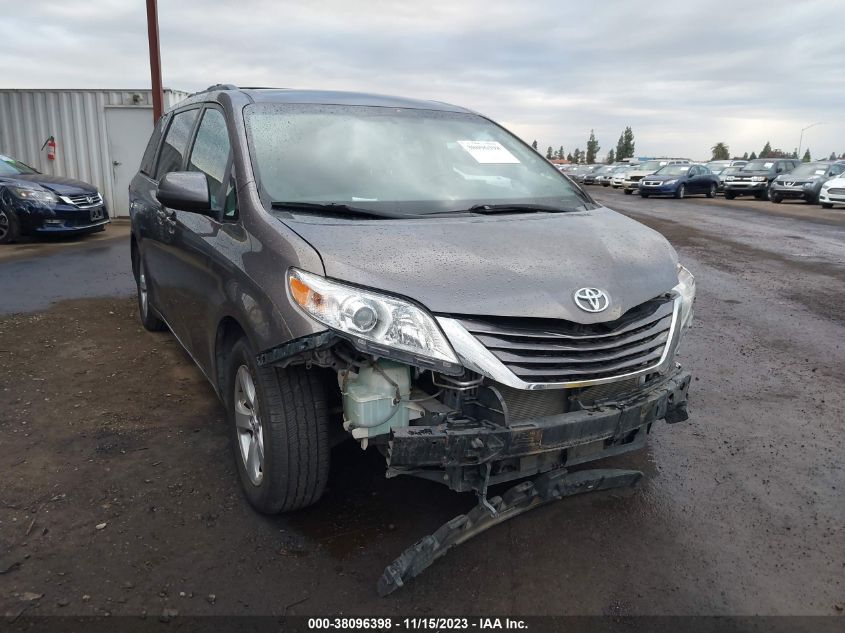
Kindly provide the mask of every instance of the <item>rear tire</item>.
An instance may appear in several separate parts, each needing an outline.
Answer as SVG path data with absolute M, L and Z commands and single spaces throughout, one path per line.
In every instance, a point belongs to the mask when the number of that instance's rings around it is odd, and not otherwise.
M 711 183 L 706 195 L 707 198 L 714 198 L 716 195 L 717 190 L 717 186 L 715 184 Z
M 728 200 L 732 200 L 736 198 L 736 194 L 735 193 L 731 191 L 725 190 L 724 195 L 725 199 Z
M 255 354 L 246 338 L 241 338 L 233 347 L 229 355 L 223 388 L 232 448 L 244 494 L 255 509 L 268 515 L 302 508 L 315 503 L 322 495 L 328 478 L 329 466 L 328 410 L 325 385 L 319 374 L 302 366 L 293 366 L 283 369 L 255 366 Z M 250 381 L 252 394 L 249 399 Z
M 17 216 L 13 212 L 2 209 L 0 209 L 0 244 L 6 244 L 16 242 L 20 234 L 20 229 Z
M 143 326 L 147 330 L 152 332 L 165 331 L 167 327 L 152 305 L 149 290 L 149 276 L 142 258 L 137 248 L 133 246 L 133 272 L 135 277 L 139 316 Z

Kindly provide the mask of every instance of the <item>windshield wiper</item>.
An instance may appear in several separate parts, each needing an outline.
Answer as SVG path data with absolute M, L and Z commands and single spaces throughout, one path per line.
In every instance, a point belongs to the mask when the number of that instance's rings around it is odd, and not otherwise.
M 585 205 L 572 209 L 566 209 L 550 205 L 526 203 L 505 203 L 503 204 L 479 204 L 471 206 L 468 211 L 474 213 L 486 214 L 505 213 L 511 213 L 516 212 L 521 213 L 542 212 L 561 213 L 578 211 L 587 209 Z
M 271 207 L 276 210 L 303 211 L 313 211 L 342 214 L 356 215 L 387 218 L 400 218 L 407 217 L 407 215 L 389 211 L 370 209 L 348 205 L 343 203 L 319 203 L 292 201 L 272 201 Z

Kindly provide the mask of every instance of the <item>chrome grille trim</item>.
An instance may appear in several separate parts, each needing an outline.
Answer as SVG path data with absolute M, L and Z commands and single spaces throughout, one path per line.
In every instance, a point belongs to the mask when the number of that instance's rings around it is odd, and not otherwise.
M 438 316 L 438 321 L 462 363 L 469 369 L 503 384 L 520 389 L 568 389 L 608 383 L 666 370 L 677 340 L 681 298 L 675 296 L 648 316 L 608 333 L 567 333 L 563 331 L 535 330 L 524 330 L 500 328 L 495 336 L 499 341 L 491 341 L 491 330 L 475 332 L 479 319 L 462 319 Z M 578 362 L 570 362 L 573 352 L 559 346 L 578 347 Z M 521 360 L 513 360 L 516 355 L 528 352 Z M 547 355 L 563 351 L 570 355 Z M 545 342 L 551 345 L 536 349 Z M 483 337 L 491 347 L 482 342 Z
M 59 196 L 65 203 L 73 205 L 80 209 L 88 209 L 103 205 L 103 200 L 101 194 L 97 192 L 93 194 L 83 194 L 68 196 Z M 92 198 L 92 202 L 88 202 L 88 198 Z

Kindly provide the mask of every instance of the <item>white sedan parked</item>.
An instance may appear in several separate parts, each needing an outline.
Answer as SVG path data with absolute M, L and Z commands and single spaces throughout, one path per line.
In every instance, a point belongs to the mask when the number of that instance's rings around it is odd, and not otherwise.
M 819 194 L 819 202 L 823 208 L 832 208 L 834 204 L 845 205 L 845 175 L 830 179 L 823 184 Z

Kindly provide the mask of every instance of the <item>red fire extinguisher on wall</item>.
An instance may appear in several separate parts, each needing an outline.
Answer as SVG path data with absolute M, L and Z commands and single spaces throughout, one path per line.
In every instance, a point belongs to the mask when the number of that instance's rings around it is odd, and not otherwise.
M 47 159 L 53 161 L 56 157 L 56 144 L 54 136 L 50 136 L 45 142 L 41 149 L 43 150 L 46 146 L 47 152 Z

